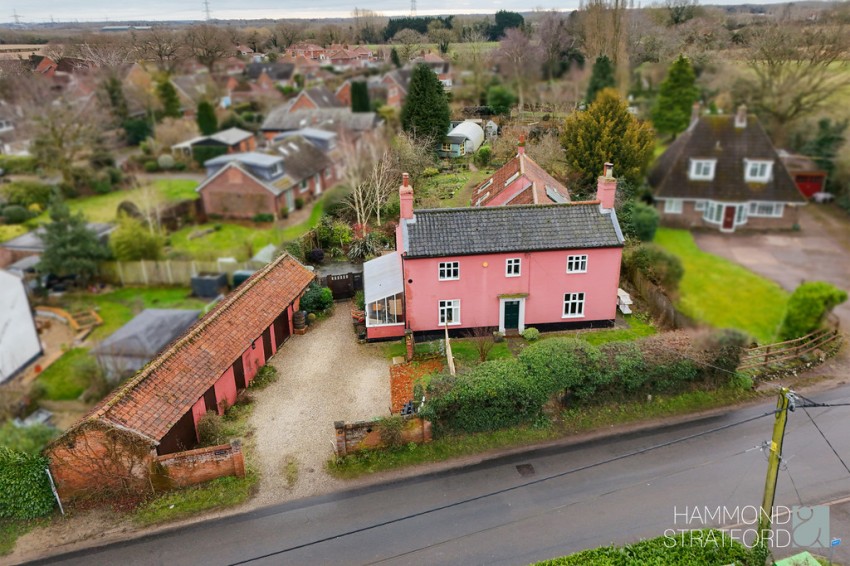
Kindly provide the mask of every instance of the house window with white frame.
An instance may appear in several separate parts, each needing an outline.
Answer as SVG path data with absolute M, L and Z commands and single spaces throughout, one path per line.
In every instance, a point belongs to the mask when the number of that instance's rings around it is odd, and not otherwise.
M 579 318 L 584 317 L 585 293 L 583 292 L 578 292 L 576 293 L 565 293 L 564 298 L 564 305 L 562 318 Z
M 664 202 L 664 212 L 671 214 L 682 214 L 682 199 L 666 199 Z
M 765 183 L 769 181 L 771 177 L 773 162 L 764 160 L 751 160 L 745 159 L 745 182 Z
M 441 326 L 446 325 L 458 325 L 461 323 L 460 316 L 460 299 L 454 299 L 452 300 L 439 300 L 439 323 Z
M 705 211 L 707 202 L 703 200 L 696 200 L 694 206 L 694 210 L 697 211 Z
M 521 274 L 521 258 L 510 258 L 506 260 L 506 277 L 519 277 Z
M 438 277 L 440 281 L 449 280 L 459 280 L 459 262 L 439 262 Z
M 736 225 L 741 225 L 746 223 L 747 219 L 747 214 L 748 206 L 745 204 L 737 206 L 735 222 Z
M 690 159 L 689 178 L 692 180 L 712 180 L 714 177 L 716 161 L 715 159 Z
M 583 273 L 587 272 L 588 257 L 585 253 L 584 255 L 574 255 L 568 256 L 567 263 L 567 273 Z
M 758 202 L 750 202 L 749 207 L 748 215 L 754 217 L 782 217 L 784 210 L 784 203 Z

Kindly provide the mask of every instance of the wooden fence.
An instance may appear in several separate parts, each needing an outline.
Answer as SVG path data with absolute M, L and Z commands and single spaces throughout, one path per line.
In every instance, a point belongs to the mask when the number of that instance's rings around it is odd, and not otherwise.
M 232 273 L 238 270 L 258 270 L 263 264 L 252 262 L 194 261 L 166 260 L 162 261 L 147 261 L 143 260 L 132 262 L 104 262 L 99 265 L 99 276 L 108 283 L 127 285 L 152 286 L 189 286 L 192 277 L 205 272 L 223 272 L 228 274 L 228 278 L 232 281 Z
M 675 329 L 686 329 L 695 328 L 699 326 L 696 322 L 679 311 L 667 295 L 656 285 L 650 281 L 638 271 L 634 270 L 628 274 L 630 280 L 649 307 L 654 317 L 663 324 Z
M 755 369 L 798 359 L 802 356 L 815 350 L 824 347 L 840 338 L 840 333 L 837 326 L 818 330 L 803 337 L 792 340 L 760 346 L 748 349 L 742 357 L 738 370 L 743 371 Z

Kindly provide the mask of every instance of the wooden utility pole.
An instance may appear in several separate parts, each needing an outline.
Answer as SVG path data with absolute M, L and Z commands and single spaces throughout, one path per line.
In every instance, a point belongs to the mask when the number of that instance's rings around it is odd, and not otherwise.
M 760 545 L 764 544 L 764 534 L 772 528 L 772 511 L 774 502 L 782 451 L 783 440 L 786 427 L 789 404 L 793 394 L 790 389 L 783 387 L 779 391 L 772 439 L 769 448 L 767 473 L 762 504 L 761 504 L 758 535 Z

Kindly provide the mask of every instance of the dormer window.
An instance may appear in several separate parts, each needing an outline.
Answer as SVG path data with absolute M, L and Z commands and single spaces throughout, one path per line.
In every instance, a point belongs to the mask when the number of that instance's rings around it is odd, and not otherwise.
M 692 180 L 713 180 L 715 171 L 716 159 L 691 159 L 690 162 L 689 178 Z
M 764 160 L 751 160 L 745 159 L 745 182 L 766 183 L 771 179 L 773 162 Z

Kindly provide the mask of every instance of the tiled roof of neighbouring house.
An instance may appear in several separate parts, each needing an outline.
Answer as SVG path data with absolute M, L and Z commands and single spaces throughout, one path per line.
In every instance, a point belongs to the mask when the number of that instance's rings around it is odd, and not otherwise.
M 373 130 L 380 121 L 375 112 L 352 113 L 349 108 L 330 108 L 290 111 L 287 104 L 276 108 L 268 114 L 260 129 L 264 131 L 284 131 L 295 130 L 310 127 L 333 131 L 344 130 L 361 132 Z
M 701 117 L 676 139 L 660 157 L 647 178 L 658 198 L 707 199 L 731 202 L 760 201 L 794 203 L 806 203 L 805 199 L 782 163 L 769 137 L 755 116 L 748 115 L 745 127 L 735 127 L 735 115 L 714 115 Z M 745 159 L 769 160 L 774 163 L 770 180 L 765 183 L 744 182 Z M 714 178 L 710 180 L 692 180 L 688 177 L 691 158 L 696 159 L 716 159 Z
M 588 248 L 619 247 L 623 245 L 622 236 L 615 216 L 612 212 L 600 213 L 599 202 L 544 205 L 416 210 L 413 221 L 405 220 L 404 225 L 406 257 L 437 257 L 491 253 Z
M 473 190 L 471 201 L 474 206 L 486 206 L 511 186 L 516 175 L 524 177 L 525 182 L 511 189 L 515 193 L 502 203 L 510 205 L 531 203 L 546 204 L 566 202 L 570 201 L 568 189 L 560 182 L 555 179 L 524 152 L 517 155 L 481 183 Z M 530 186 L 531 191 L 526 193 Z
M 71 429 L 90 421 L 98 421 L 134 432 L 157 444 L 233 363 L 288 305 L 298 298 L 315 275 L 286 253 L 252 276 L 133 377 L 108 396 Z

